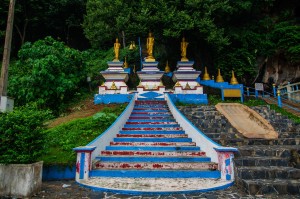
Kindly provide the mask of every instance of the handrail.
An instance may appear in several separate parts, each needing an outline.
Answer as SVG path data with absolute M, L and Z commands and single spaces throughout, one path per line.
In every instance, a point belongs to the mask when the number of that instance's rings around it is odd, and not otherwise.
M 300 100 L 296 99 L 293 97 L 292 96 L 293 93 L 299 93 L 300 91 L 300 82 L 295 83 L 291 84 L 289 83 L 283 86 L 278 86 L 278 90 L 280 90 L 280 93 L 283 95 L 287 95 L 289 100 L 297 102 L 300 102 Z

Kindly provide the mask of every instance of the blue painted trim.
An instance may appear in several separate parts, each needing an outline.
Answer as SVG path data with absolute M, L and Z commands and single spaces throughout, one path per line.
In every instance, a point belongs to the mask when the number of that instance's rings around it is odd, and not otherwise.
M 177 120 L 174 119 L 153 119 L 149 120 L 145 119 L 130 119 L 126 121 L 129 122 L 173 122 Z
M 168 94 L 170 98 L 173 102 L 179 102 L 193 104 L 208 104 L 208 101 L 207 94 Z
M 205 170 L 172 170 L 174 171 L 168 170 L 91 170 L 90 172 L 90 176 L 88 177 L 122 177 L 143 178 L 213 178 L 217 179 L 221 178 L 221 172 L 217 170 L 213 171 Z
M 192 139 L 190 138 L 114 138 L 114 142 L 171 142 L 169 143 L 178 142 L 192 142 Z
M 130 102 L 127 106 L 126 108 L 121 114 L 115 121 L 106 131 L 101 134 L 96 138 L 88 144 L 86 145 L 88 146 L 92 146 L 94 142 L 95 142 L 107 133 L 109 133 L 110 129 L 119 122 L 130 107 L 133 102 L 134 104 L 135 97 L 134 99 L 134 94 L 133 97 L 132 97 Z
M 227 147 L 223 148 L 225 147 L 222 147 L 218 148 L 214 148 L 216 151 L 221 152 L 238 152 L 238 149 L 237 148 L 229 147 L 225 148 Z
M 106 161 L 111 162 L 162 162 L 166 163 L 175 162 L 183 162 L 188 163 L 186 162 L 196 163 L 207 162 L 211 162 L 211 158 L 209 157 L 166 157 L 155 157 L 150 156 L 146 157 L 132 156 L 122 157 L 116 156 L 118 157 L 108 156 L 100 156 L 95 158 L 95 159 L 100 160 L 104 162 Z
M 148 128 L 146 127 L 151 128 L 169 128 L 167 127 L 174 128 L 178 128 L 181 126 L 178 124 L 126 124 L 125 123 L 124 128 Z
M 186 146 L 170 147 L 168 146 L 164 147 L 160 147 L 154 146 L 156 147 L 150 146 L 151 147 L 135 146 L 106 146 L 106 150 L 112 150 L 129 151 L 135 150 L 144 151 L 200 151 L 200 147 L 196 146 Z
M 94 97 L 94 104 L 106 104 L 117 103 L 121 103 L 130 102 L 133 97 L 133 94 L 96 94 Z
M 217 146 L 220 146 L 221 148 L 221 145 L 217 143 L 212 140 L 202 132 L 189 121 L 177 108 L 174 104 L 172 100 L 170 100 L 170 102 L 175 109 L 180 115 L 183 119 L 187 121 L 189 124 L 195 128 L 195 131 L 196 129 L 198 133 L 202 135 L 202 136 L 206 138 L 206 140 Z M 166 93 L 169 97 L 169 99 L 171 99 L 169 95 L 171 94 L 167 93 Z
M 85 153 L 81 153 L 80 162 L 80 170 L 79 179 L 84 179 L 84 169 L 85 157 Z
M 94 191 L 101 192 L 109 192 L 121 194 L 136 195 L 160 195 L 179 194 L 193 194 L 207 192 L 213 191 L 222 190 L 226 189 L 235 184 L 233 183 L 235 182 L 229 182 L 228 184 L 220 186 L 204 189 L 189 190 L 177 191 L 145 191 L 133 190 L 115 189 L 106 188 L 98 187 L 82 184 L 77 182 L 80 186 L 88 188 Z
M 42 179 L 43 181 L 58 180 L 65 180 L 74 179 L 75 177 L 76 170 L 76 166 L 75 165 L 69 166 L 61 165 L 57 165 L 45 166 L 44 164 L 42 174 Z
M 89 151 L 93 151 L 97 148 L 94 146 L 82 146 L 78 147 L 72 149 L 76 152 Z

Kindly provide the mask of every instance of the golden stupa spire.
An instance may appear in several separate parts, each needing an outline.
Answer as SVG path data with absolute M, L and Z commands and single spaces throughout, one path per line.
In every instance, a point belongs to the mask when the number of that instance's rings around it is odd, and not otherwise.
M 220 69 L 218 69 L 218 74 L 216 78 L 216 82 L 224 82 L 224 80 L 221 74 Z
M 232 69 L 232 77 L 230 83 L 231 84 L 239 84 L 234 74 L 234 72 Z
M 186 89 L 191 89 L 189 84 L 188 83 L 187 81 L 185 88 Z
M 166 63 L 165 69 L 165 73 L 167 73 L 171 72 L 170 68 L 168 64 L 168 60 Z
M 181 85 L 178 80 L 175 85 L 176 86 L 181 86 Z
M 205 67 L 205 72 L 203 76 L 203 80 L 210 80 L 210 77 L 207 71 L 207 67 Z

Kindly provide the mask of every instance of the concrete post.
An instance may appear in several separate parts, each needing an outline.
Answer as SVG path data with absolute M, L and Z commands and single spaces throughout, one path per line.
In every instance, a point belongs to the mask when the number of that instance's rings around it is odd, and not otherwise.
M 274 99 L 276 96 L 276 86 L 277 85 L 273 84 L 273 93 Z
M 250 96 L 249 87 L 246 88 L 247 92 L 247 96 L 249 97 Z
M 279 107 L 282 107 L 282 103 L 280 95 L 280 90 L 277 90 L 277 94 L 278 104 Z
M 76 167 L 76 181 L 85 180 L 87 180 L 89 177 L 89 171 L 90 171 L 92 167 L 91 162 L 92 161 L 91 158 L 92 152 L 97 148 L 93 146 L 84 146 L 82 147 L 77 147 L 73 149 L 77 154 Z
M 287 88 L 287 92 L 288 98 L 290 101 L 292 88 L 290 85 L 290 82 L 288 82 L 288 84 L 286 88 Z
M 230 181 L 234 180 L 234 167 L 233 163 L 234 153 L 235 152 L 238 150 L 234 148 L 231 149 L 233 150 L 227 149 L 221 149 L 215 148 L 216 151 L 218 156 L 218 170 L 222 171 L 221 172 L 221 179 Z

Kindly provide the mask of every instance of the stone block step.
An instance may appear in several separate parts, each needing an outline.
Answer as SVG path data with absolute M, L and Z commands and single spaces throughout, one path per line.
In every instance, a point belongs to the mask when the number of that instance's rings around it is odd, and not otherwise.
M 110 142 L 110 146 L 177 146 L 175 147 L 184 146 L 196 146 L 196 143 L 192 142 Z
M 273 140 L 261 139 L 253 139 L 233 138 L 229 139 L 217 138 L 212 139 L 216 142 L 220 143 L 223 145 L 239 146 L 244 145 L 299 145 L 300 142 L 300 138 L 285 138 Z
M 258 179 L 254 180 L 244 180 L 242 181 L 243 187 L 247 189 L 248 194 L 254 195 L 273 194 L 279 195 L 288 194 L 293 195 L 300 194 L 300 188 L 299 190 L 300 184 L 300 180 L 277 179 L 270 179 L 272 180 L 266 179 Z
M 121 131 L 120 130 L 120 134 L 154 134 L 152 135 L 159 134 L 185 134 L 185 131 L 181 130 L 166 131 L 164 130 L 149 131 L 147 130 L 148 131 L 144 130 L 137 130 L 131 131 L 127 130 L 123 131 L 125 130 Z
M 125 130 L 130 131 L 173 131 L 182 130 L 182 128 L 180 127 L 152 127 L 154 128 L 150 127 L 139 127 L 133 128 L 135 127 L 128 128 L 124 128 L 126 127 L 122 128 L 123 131 L 127 131 Z
M 172 151 L 182 152 L 187 151 L 191 151 L 195 152 L 196 151 L 200 151 L 200 147 L 198 146 L 118 146 L 114 145 L 116 146 L 106 146 L 106 150 L 110 150 L 127 151 L 161 151 L 159 152 L 169 151 L 174 152 Z
M 287 158 L 290 157 L 292 148 L 293 149 L 300 150 L 300 145 L 275 145 L 277 146 L 269 145 L 253 145 L 249 146 L 244 146 L 238 147 L 239 152 L 238 156 L 271 156 Z
M 191 163 L 210 162 L 212 158 L 208 157 L 190 157 L 192 156 L 186 157 L 165 157 L 147 156 L 148 157 L 140 156 L 99 156 L 94 158 L 96 159 L 94 160 L 99 160 L 102 162 L 121 162 L 119 163 L 127 162 L 139 162 L 156 163 L 154 162 L 163 163 L 171 163 L 176 162 L 187 163 Z
M 276 179 L 274 178 L 283 179 L 300 179 L 300 169 L 298 169 L 291 167 L 277 167 L 272 166 L 268 167 L 259 166 L 257 167 L 239 167 L 236 174 L 238 178 L 245 179 Z
M 91 170 L 90 173 L 90 177 L 108 177 L 137 178 L 189 178 L 208 178 L 219 179 L 221 175 L 220 172 L 221 171 L 213 170 L 173 170 L 175 171 L 169 170 L 152 170 L 154 169 L 148 170 L 114 170 L 98 169 L 96 170 Z
M 192 139 L 190 138 L 160 138 L 142 137 L 143 138 L 131 137 L 127 138 L 121 137 L 117 137 L 112 140 L 115 142 L 165 142 L 163 143 L 172 142 L 192 142 Z
M 152 128 L 159 127 L 163 128 L 168 127 L 180 127 L 180 125 L 178 124 L 126 124 L 125 123 L 124 128 L 137 128 L 135 127 L 143 128 L 150 127 Z
M 289 158 L 273 157 L 261 157 L 249 156 L 247 157 L 243 157 L 235 158 L 234 161 L 236 166 L 282 166 L 286 167 L 289 166 Z
M 169 125 L 174 124 L 178 124 L 178 123 L 174 121 L 170 121 L 166 122 L 160 121 L 155 122 L 151 121 L 145 122 L 147 121 L 142 121 L 138 122 L 126 122 L 126 124 L 137 125 L 143 124 L 154 125 L 159 125 L 157 124 L 161 125 L 164 124 Z
M 101 151 L 101 156 L 110 156 L 114 155 L 119 156 L 145 156 L 143 157 L 152 156 L 165 156 L 180 157 L 184 156 L 188 157 L 201 156 L 201 157 L 206 156 L 206 153 L 202 151 L 133 151 L 135 150 L 129 151 L 125 151 L 111 150 L 107 150 L 105 151 Z
M 98 161 L 93 164 L 93 169 L 109 169 L 116 170 L 120 169 L 125 170 L 130 170 L 134 169 L 143 170 L 217 170 L 218 166 L 218 164 L 210 162 L 191 162 L 187 163 L 177 162 L 153 162 L 155 163 L 147 162 L 106 162 Z
M 186 134 L 117 134 L 117 137 L 128 138 L 188 138 L 188 135 Z

